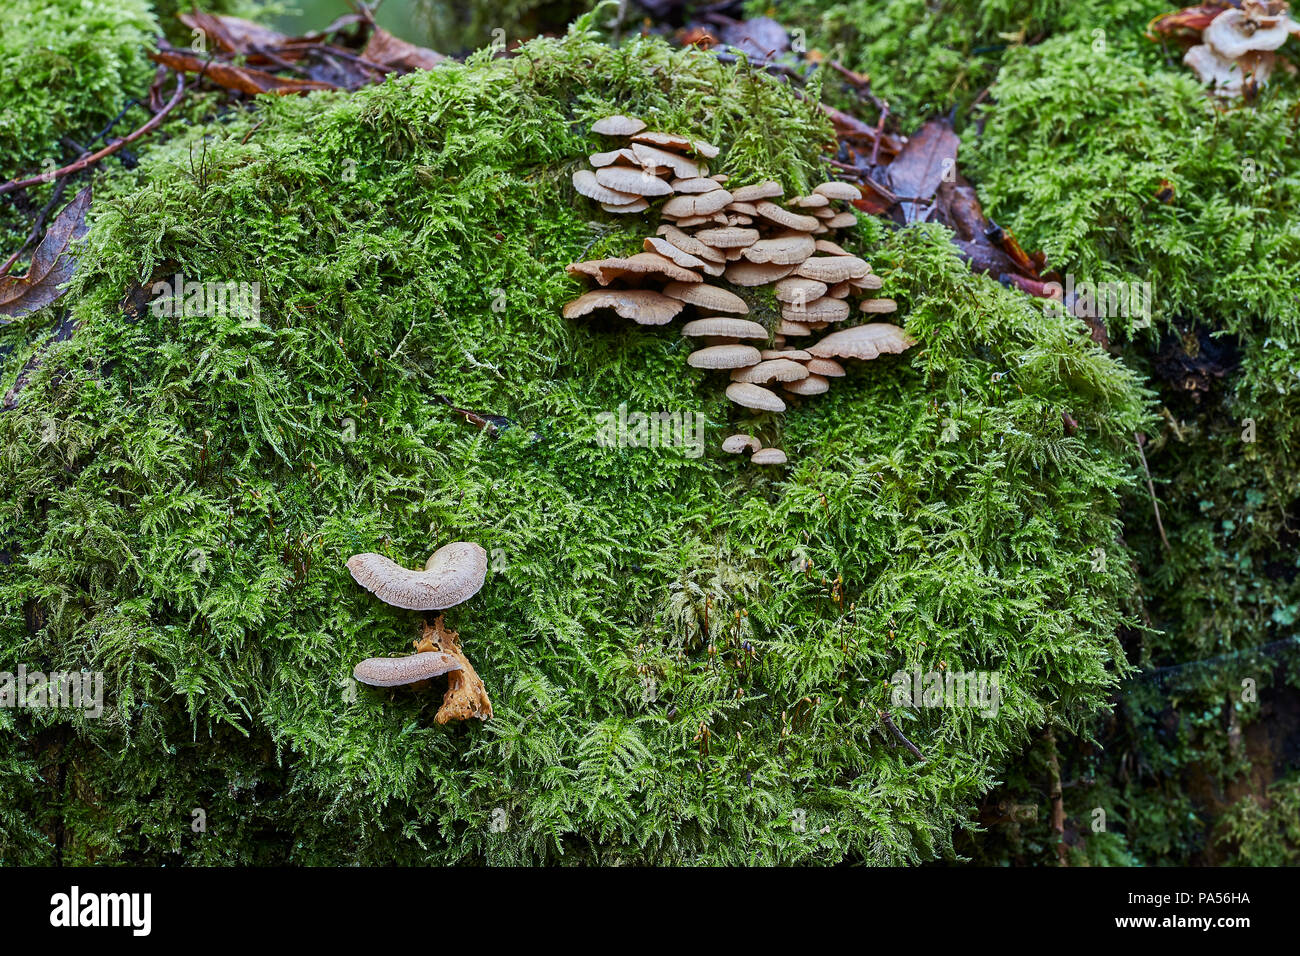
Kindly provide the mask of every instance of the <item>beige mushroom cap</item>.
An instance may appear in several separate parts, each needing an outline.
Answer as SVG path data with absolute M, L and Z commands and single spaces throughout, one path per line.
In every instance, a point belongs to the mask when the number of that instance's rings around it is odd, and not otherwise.
M 671 184 L 676 194 L 696 194 L 710 192 L 722 188 L 720 183 L 713 179 L 709 178 L 693 177 L 695 178 L 681 178 L 674 180 Z
M 784 265 L 768 263 L 757 263 L 746 261 L 737 261 L 726 268 L 725 278 L 737 286 L 754 287 L 766 285 L 786 277 L 795 269 L 795 265 Z
M 360 662 L 354 667 L 353 676 L 357 681 L 371 686 L 390 687 L 413 683 L 441 675 L 448 672 L 462 669 L 461 663 L 452 655 L 441 652 L 428 651 L 398 657 L 382 658 L 369 658 Z
M 851 254 L 841 246 L 831 240 L 821 239 L 817 239 L 814 244 L 816 252 L 837 256 L 849 256 Z
M 758 241 L 760 235 L 757 230 L 739 227 L 724 227 L 699 230 L 695 235 L 697 239 L 717 249 L 729 249 L 747 247 Z
M 777 282 L 774 288 L 775 298 L 780 302 L 789 304 L 806 303 L 814 301 L 826 294 L 828 286 L 820 281 L 797 276 L 793 276 Z
M 805 336 L 811 334 L 811 331 L 807 324 L 786 319 L 782 319 L 777 333 L 782 336 Z
M 601 207 L 605 211 L 616 214 L 626 214 L 642 212 L 649 208 L 649 203 L 644 197 L 636 197 L 633 202 L 625 204 L 619 204 L 601 203 Z
M 646 125 L 641 119 L 617 114 L 597 121 L 591 128 L 596 134 L 615 136 L 631 136 L 644 130 Z
M 667 168 L 672 170 L 677 178 L 686 179 L 699 178 L 701 170 L 698 164 L 687 157 L 640 142 L 633 142 L 631 149 L 640 162 L 647 167 Z
M 664 239 L 657 237 L 646 237 L 643 243 L 643 249 L 647 252 L 652 252 L 669 259 L 679 266 L 689 269 L 702 269 L 706 267 L 705 261 L 681 249 Z
M 790 231 L 772 238 L 759 240 L 746 249 L 745 257 L 753 262 L 798 265 L 815 253 L 815 245 L 811 235 L 805 232 Z
M 711 216 L 719 212 L 731 202 L 731 194 L 723 188 L 707 192 L 677 195 L 667 201 L 662 208 L 662 214 L 667 217 L 687 220 Z M 671 192 L 671 187 L 666 184 L 665 185 Z
M 603 259 L 570 264 L 565 271 L 574 276 L 586 275 L 594 278 L 600 285 L 605 286 L 615 279 L 630 275 L 660 274 L 672 280 L 685 283 L 702 282 L 702 277 L 690 270 L 679 266 L 670 259 L 655 252 L 641 252 L 628 257 Z
M 804 350 L 787 348 L 783 349 L 769 349 L 761 350 L 761 358 L 765 360 L 781 358 L 805 362 L 812 359 L 812 355 Z
M 790 393 L 808 396 L 823 394 L 829 390 L 829 379 L 821 375 L 810 373 L 804 378 L 784 384 L 783 388 Z
M 740 368 L 760 362 L 760 354 L 758 349 L 752 346 L 739 344 L 725 344 L 706 347 L 692 352 L 687 359 L 689 365 L 695 368 L 711 370 Z
M 761 324 L 749 320 L 730 317 L 709 317 L 689 321 L 682 327 L 682 335 L 693 336 L 767 339 L 769 333 Z
M 838 181 L 829 181 L 814 187 L 813 191 L 830 199 L 850 201 L 862 198 L 861 192 L 858 187 L 846 182 Z
M 838 357 L 871 360 L 882 354 L 898 354 L 915 345 L 917 341 L 901 328 L 888 323 L 872 323 L 834 332 L 808 348 L 815 357 L 822 358 Z
M 567 319 L 579 317 L 600 308 L 610 308 L 623 318 L 630 319 L 642 325 L 662 325 L 671 321 L 683 308 L 683 302 L 652 290 L 617 290 L 594 290 L 565 305 L 562 315 Z
M 626 165 L 640 165 L 631 149 L 619 148 L 611 151 L 594 153 L 589 156 L 589 161 L 592 167 L 602 167 L 620 163 Z
M 766 384 L 772 382 L 791 382 L 805 378 L 811 373 L 802 363 L 785 358 L 768 359 L 745 367 L 738 368 L 730 375 L 732 382 L 745 382 L 757 384 Z
M 860 302 L 859 309 L 863 312 L 873 314 L 888 314 L 897 311 L 897 303 L 893 298 L 883 298 L 865 299 Z
M 833 297 L 825 296 L 806 303 L 795 302 L 783 306 L 781 315 L 785 319 L 805 323 L 844 321 L 850 315 L 850 307 L 847 301 Z
M 808 209 L 820 209 L 828 206 L 830 201 L 825 195 L 814 192 L 808 195 L 795 197 L 789 201 L 791 205 L 799 208 Z
M 737 404 L 750 408 L 773 412 L 783 412 L 786 407 L 785 402 L 773 392 L 761 386 L 749 383 L 733 382 L 726 388 L 726 395 L 728 399 Z
M 866 276 L 870 271 L 870 264 L 855 256 L 815 256 L 805 260 L 797 270 L 797 275 L 828 283 L 835 283 Z
M 748 314 L 749 308 L 745 301 L 735 294 L 723 289 L 703 283 L 670 282 L 663 290 L 664 295 L 696 306 L 706 310 L 742 314 Z
M 1284 44 L 1289 34 L 1290 18 L 1285 16 L 1271 24 L 1264 24 L 1241 9 L 1226 9 L 1216 17 L 1202 33 L 1202 42 L 1212 48 L 1219 56 L 1233 61 L 1250 51 L 1273 51 Z
M 713 262 L 720 263 L 725 260 L 725 254 L 702 242 L 697 238 L 686 233 L 676 226 L 669 224 L 661 224 L 656 232 L 678 248 L 701 259 Z
M 390 605 L 411 610 L 440 610 L 458 605 L 476 594 L 483 586 L 487 569 L 487 553 L 481 546 L 472 542 L 452 542 L 435 551 L 428 560 L 423 571 L 407 569 L 379 554 L 367 553 L 351 556 L 346 564 L 356 582 Z
M 812 232 L 819 227 L 819 221 L 815 216 L 803 215 L 791 212 L 767 200 L 755 203 L 756 212 L 762 217 L 787 228 L 804 232 Z
M 666 196 L 672 194 L 672 187 L 666 182 L 645 170 L 626 166 L 612 165 L 597 169 L 594 174 L 598 183 L 608 189 L 621 193 L 644 197 Z
M 858 221 L 857 216 L 851 212 L 842 212 L 824 221 L 827 228 L 834 229 L 844 229 L 856 226 Z
M 779 197 L 783 194 L 783 187 L 778 183 L 770 180 L 732 190 L 733 199 L 738 202 L 753 203 L 761 200 Z
M 735 454 L 745 451 L 755 453 L 762 450 L 763 446 L 760 440 L 753 436 L 741 433 L 737 433 L 730 436 L 721 443 L 721 450 L 727 453 Z
M 577 192 L 582 195 L 602 203 L 615 204 L 631 204 L 642 198 L 636 194 L 617 191 L 600 184 L 595 173 L 588 169 L 579 169 L 573 173 L 572 182 Z
M 846 376 L 846 370 L 843 365 L 833 359 L 815 357 L 805 352 L 808 357 L 805 364 L 810 373 L 823 376 L 829 378 Z
M 778 465 L 787 463 L 787 457 L 783 450 L 775 448 L 764 448 L 755 452 L 750 458 L 751 463 L 761 465 Z

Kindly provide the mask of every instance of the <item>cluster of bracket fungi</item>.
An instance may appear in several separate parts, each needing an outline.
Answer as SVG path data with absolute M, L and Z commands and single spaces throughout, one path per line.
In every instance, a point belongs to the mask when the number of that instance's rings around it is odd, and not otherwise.
M 783 195 L 782 185 L 771 180 L 728 190 L 726 175 L 709 175 L 706 161 L 720 155 L 717 146 L 681 135 L 652 131 L 639 119 L 615 114 L 592 125 L 593 133 L 624 139 L 626 146 L 590 156 L 592 168 L 573 173 L 574 188 L 612 214 L 643 213 L 654 198 L 665 197 L 657 234 L 644 240 L 643 250 L 630 256 L 570 264 L 569 274 L 593 279 L 599 286 L 564 306 L 563 315 L 572 319 L 605 308 L 643 325 L 666 325 L 689 304 L 700 313 L 681 330 L 704 343 L 687 358 L 692 367 L 731 373 L 726 395 L 734 404 L 775 414 L 786 410 L 785 400 L 769 386 L 777 385 L 789 395 L 812 396 L 828 392 L 831 379 L 846 374 L 838 359 L 871 359 L 910 348 L 916 341 L 895 325 L 878 322 L 836 330 L 804 348 L 789 343 L 848 320 L 852 312 L 849 298 L 875 292 L 884 284 L 866 261 L 847 252 L 831 238 L 835 231 L 857 224 L 853 211 L 835 209 L 834 202 L 861 198 L 857 186 L 837 181 L 821 183 L 809 195 L 792 198 L 789 210 L 775 201 Z M 749 304 L 736 293 L 705 281 L 707 275 L 743 287 L 772 286 L 782 314 L 775 332 L 748 318 Z M 727 453 L 747 452 L 755 464 L 785 464 L 787 455 L 747 434 L 734 434 L 721 443 Z M 893 313 L 898 306 L 891 298 L 861 298 L 857 309 L 873 315 Z
M 410 570 L 375 552 L 351 556 L 346 564 L 356 582 L 389 605 L 409 610 L 441 611 L 465 602 L 482 588 L 487 572 L 487 554 L 481 546 L 472 542 L 452 542 L 433 552 L 423 569 Z M 378 687 L 414 686 L 421 689 L 432 678 L 447 674 L 448 688 L 435 719 L 439 724 L 472 718 L 487 720 L 494 714 L 483 682 L 461 648 L 458 632 L 446 628 L 439 613 L 432 622 L 421 621 L 421 636 L 414 643 L 415 653 L 394 657 L 369 658 L 357 664 L 352 675 L 359 682 Z

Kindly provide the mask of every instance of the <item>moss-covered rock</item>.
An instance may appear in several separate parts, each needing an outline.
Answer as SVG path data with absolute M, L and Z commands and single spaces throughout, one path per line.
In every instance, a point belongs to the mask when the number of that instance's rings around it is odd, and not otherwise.
M 1115 685 L 1120 598 L 1133 583 L 1118 535 L 1118 493 L 1132 478 L 1128 439 L 1145 409 L 1135 377 L 1094 346 L 1076 319 L 1047 315 L 960 265 L 940 229 L 888 233 L 866 220 L 860 240 L 920 346 L 856 368 L 829 393 L 758 427 L 793 457 L 787 474 L 764 473 L 715 451 L 736 415 L 672 330 L 560 318 L 559 306 L 578 291 L 566 262 L 638 246 L 654 217 L 612 219 L 572 191 L 567 176 L 598 144 L 588 124 L 614 108 L 718 142 L 735 183 L 773 175 L 795 191 L 818 179 L 825 120 L 778 82 L 639 38 L 611 50 L 580 23 L 566 40 L 535 40 L 511 61 L 481 57 L 350 94 L 270 100 L 180 136 L 148 156 L 131 187 L 100 203 L 68 307 L 79 325 L 72 339 L 23 351 L 39 358 L 15 410 L 0 414 L 0 661 L 107 671 L 108 709 L 98 721 L 54 711 L 0 710 L 0 854 L 6 861 L 377 862 L 495 861 L 904 862 L 940 855 L 1009 759 L 1047 719 L 1079 728 Z M 436 726 L 437 695 L 387 695 L 348 684 L 356 660 L 408 647 L 418 622 L 358 589 L 343 566 L 348 554 L 375 549 L 410 564 L 454 538 L 479 540 L 494 558 L 484 591 L 448 616 L 491 692 L 497 716 L 487 724 Z M 999 671 L 1003 697 L 996 719 L 958 708 L 892 709 L 889 677 L 909 668 Z M 260 315 L 166 316 L 120 304 L 135 288 L 178 273 L 198 281 L 260 283 Z M 600 447 L 597 415 L 621 407 L 703 413 L 708 449 Z M 437 398 L 511 418 L 497 441 L 468 425 Z M 882 707 L 927 757 L 919 764 L 879 722 Z M 772 321 L 772 303 L 755 298 L 755 316 Z M 23 324 L 54 323 L 50 309 Z

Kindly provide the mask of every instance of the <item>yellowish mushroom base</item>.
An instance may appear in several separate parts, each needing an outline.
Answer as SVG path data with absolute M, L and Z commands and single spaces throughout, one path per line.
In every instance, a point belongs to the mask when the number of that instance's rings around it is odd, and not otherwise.
M 461 649 L 458 632 L 446 628 L 440 614 L 431 625 L 423 621 L 421 637 L 414 642 L 416 652 L 441 651 L 454 657 L 461 665 L 461 670 L 448 672 L 448 688 L 435 718 L 440 725 L 453 720 L 466 720 L 472 718 L 487 720 L 493 716 L 492 706 L 483 682 Z

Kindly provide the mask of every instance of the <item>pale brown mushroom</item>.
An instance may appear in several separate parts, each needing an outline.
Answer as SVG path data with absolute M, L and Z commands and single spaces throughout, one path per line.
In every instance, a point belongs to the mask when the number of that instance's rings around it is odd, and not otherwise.
M 625 204 L 619 204 L 601 203 L 601 206 L 604 211 L 616 214 L 629 214 L 642 212 L 649 208 L 649 203 L 645 198 L 637 197 L 633 202 Z
M 700 177 L 700 168 L 698 164 L 687 157 L 639 142 L 633 142 L 631 149 L 638 159 L 644 165 L 671 169 L 678 179 L 694 179 Z
M 622 115 L 614 115 L 597 121 L 590 129 L 597 134 L 613 136 L 630 136 L 640 132 L 645 129 L 646 124 L 639 119 Z
M 863 312 L 871 314 L 888 314 L 897 311 L 897 303 L 893 298 L 883 298 L 865 299 L 860 302 L 859 309 Z
M 702 269 L 706 267 L 705 261 L 691 254 L 686 252 L 664 239 L 657 237 L 646 237 L 643 243 L 643 249 L 648 252 L 656 253 L 671 260 L 679 266 L 690 269 L 697 268 Z
M 771 448 L 763 448 L 753 454 L 750 459 L 751 463 L 761 465 L 778 465 L 787 463 L 787 456 L 781 449 Z
M 783 412 L 786 407 L 785 402 L 773 392 L 761 386 L 749 383 L 733 382 L 726 388 L 726 395 L 729 400 L 745 407 L 772 412 Z
M 811 232 L 819 226 L 819 220 L 814 216 L 803 215 L 791 212 L 767 200 L 763 200 L 755 204 L 756 211 L 760 216 L 786 228 L 803 232 Z
M 710 178 L 681 178 L 674 180 L 671 184 L 675 193 L 682 194 L 695 194 L 713 191 L 722 188 L 718 182 Z
M 720 263 L 725 260 L 724 254 L 702 242 L 697 238 L 686 233 L 676 226 L 668 224 L 661 224 L 656 232 L 678 248 L 701 259 Z
M 676 195 L 662 206 L 662 214 L 667 217 L 684 220 L 712 216 L 724 208 L 731 200 L 731 195 L 724 188 L 703 193 Z M 665 183 L 666 188 L 672 189 Z
M 808 325 L 787 319 L 782 319 L 778 331 L 779 335 L 800 337 L 810 335 L 811 331 Z
M 784 384 L 783 389 L 790 393 L 805 396 L 811 396 L 823 394 L 829 390 L 829 380 L 825 377 L 818 374 L 809 373 L 806 377 Z
M 828 206 L 830 201 L 825 195 L 814 192 L 813 194 L 809 195 L 795 197 L 789 201 L 791 205 L 801 208 L 808 209 L 820 209 Z
M 636 166 L 640 165 L 632 151 L 625 148 L 621 148 L 605 152 L 594 153 L 589 156 L 589 162 L 592 167 L 602 167 L 617 164 Z
M 735 454 L 743 452 L 754 453 L 762 450 L 763 445 L 756 437 L 741 433 L 737 433 L 730 436 L 721 443 L 721 450 L 730 454 Z
M 825 296 L 806 303 L 794 303 L 783 306 L 781 315 L 785 319 L 808 324 L 818 322 L 837 322 L 848 318 L 850 311 L 849 305 L 845 300 Z
M 684 336 L 701 337 L 756 338 L 766 339 L 769 333 L 761 324 L 749 320 L 730 317 L 709 317 L 689 321 L 681 328 Z
M 761 350 L 761 358 L 765 360 L 781 358 L 805 362 L 813 358 L 811 354 L 803 350 L 787 348 L 785 349 L 769 349 Z
M 757 211 L 752 203 L 737 201 L 733 198 L 733 202 L 726 207 L 726 211 L 733 213 L 742 214 L 752 218 L 758 215 Z
M 692 352 L 687 359 L 689 365 L 695 368 L 710 370 L 735 369 L 760 363 L 760 354 L 758 349 L 752 346 L 739 344 L 724 344 L 705 347 Z
M 767 384 L 773 382 L 792 382 L 806 377 L 811 373 L 802 363 L 785 358 L 776 358 L 737 368 L 732 372 L 730 377 L 733 382 L 745 382 L 757 384 Z M 755 356 L 759 354 L 755 349 Z
M 756 263 L 771 263 L 787 265 L 798 265 L 813 255 L 815 250 L 813 238 L 807 232 L 789 231 L 777 236 L 755 242 L 746 249 L 745 257 Z
M 386 687 L 400 686 L 427 680 L 454 670 L 459 670 L 462 666 L 458 660 L 449 654 L 429 651 L 396 657 L 368 658 L 357 664 L 353 671 L 354 679 L 369 686 Z
M 841 330 L 828 335 L 807 349 L 817 358 L 851 358 L 869 360 L 877 358 L 880 354 L 899 354 L 916 344 L 916 340 L 901 328 L 888 323 L 873 323 Z
M 850 201 L 863 198 L 860 189 L 852 184 L 840 181 L 829 181 L 815 186 L 813 191 L 830 199 Z
M 816 252 L 837 256 L 848 256 L 852 254 L 848 252 L 842 247 L 833 241 L 823 239 L 817 239 L 814 244 Z
M 596 170 L 594 174 L 598 183 L 606 188 L 622 193 L 645 197 L 653 197 L 669 195 L 673 192 L 670 184 L 644 170 L 623 166 L 607 166 Z
M 743 261 L 737 261 L 727 267 L 725 273 L 726 279 L 736 285 L 747 287 L 763 286 L 784 278 L 794 270 L 795 266 Z
M 433 552 L 421 571 L 404 568 L 383 555 L 372 553 L 357 554 L 348 559 L 347 566 L 356 582 L 390 605 L 411 610 L 440 610 L 457 605 L 474 596 L 483 586 L 487 569 L 487 554 L 481 546 L 472 542 L 452 542 Z
M 731 191 L 735 202 L 755 203 L 761 200 L 779 197 L 783 194 L 783 189 L 780 184 L 774 181 L 768 181 L 756 184 L 742 187 Z
M 701 230 L 694 235 L 697 239 L 717 249 L 723 250 L 747 247 L 758 241 L 760 235 L 757 230 L 737 227 L 721 227 Z
M 644 325 L 663 325 L 671 321 L 683 308 L 682 301 L 652 290 L 594 290 L 565 305 L 563 311 L 564 317 L 570 319 L 584 315 L 600 308 L 610 308 L 622 317 Z
M 572 174 L 572 182 L 577 192 L 582 195 L 604 204 L 628 204 L 636 202 L 643 198 L 635 194 L 617 191 L 600 184 L 595 173 L 587 169 L 579 169 Z
M 703 283 L 670 282 L 663 290 L 664 295 L 696 306 L 706 310 L 742 314 L 748 314 L 749 308 L 742 298 L 726 290 Z
M 842 212 L 829 219 L 825 220 L 825 225 L 830 229 L 843 229 L 853 227 L 857 225 L 857 218 L 855 214 L 851 212 Z
M 846 370 L 843 365 L 833 359 L 813 357 L 810 353 L 804 352 L 808 357 L 805 364 L 810 373 L 819 375 L 829 378 L 846 376 Z
M 821 298 L 826 292 L 829 286 L 816 280 L 797 276 L 793 276 L 777 282 L 774 289 L 775 298 L 782 303 L 806 303 Z
M 603 259 L 569 264 L 565 271 L 574 276 L 585 275 L 593 278 L 602 286 L 608 285 L 613 280 L 633 275 L 659 274 L 676 281 L 686 283 L 702 282 L 702 277 L 690 270 L 679 266 L 670 259 L 655 252 L 641 252 L 628 257 Z
M 804 261 L 797 270 L 798 275 L 828 283 L 835 283 L 865 276 L 870 272 L 870 265 L 856 256 L 814 256 Z

